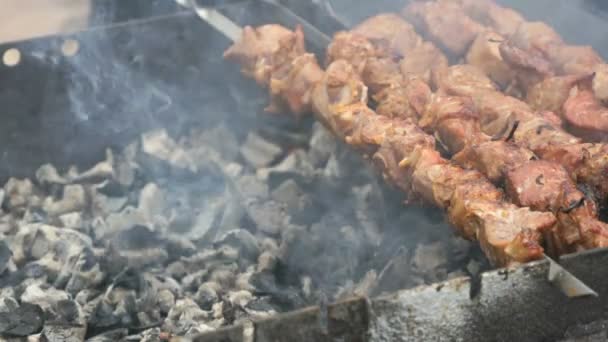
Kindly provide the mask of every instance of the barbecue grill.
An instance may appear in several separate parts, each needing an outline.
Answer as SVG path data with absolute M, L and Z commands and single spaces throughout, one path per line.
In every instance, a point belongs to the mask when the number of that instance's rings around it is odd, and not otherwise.
M 310 134 L 311 121 L 296 122 L 286 117 L 270 117 L 262 112 L 268 95 L 249 80 L 243 80 L 238 68 L 225 62 L 220 54 L 232 44 L 221 32 L 186 7 L 160 6 L 155 1 L 145 13 L 123 17 L 110 24 L 92 20 L 98 25 L 84 31 L 4 44 L 0 50 L 18 49 L 22 59 L 17 66 L 0 66 L 0 102 L 5 110 L 0 138 L 3 148 L 0 178 L 5 181 L 12 177 L 33 177 L 42 164 L 51 163 L 59 169 L 75 164 L 85 170 L 94 166 L 108 148 L 121 149 L 144 132 L 162 128 L 173 136 L 180 136 L 193 127 L 212 127 L 226 120 L 226 114 L 239 123 L 231 127 L 238 136 L 247 136 L 248 132 L 270 127 L 274 130 Z M 476 276 L 467 276 L 372 297 L 353 297 L 333 303 L 325 303 L 200 334 L 191 339 L 197 341 L 435 341 L 504 341 L 511 340 L 536 341 L 608 339 L 608 300 L 607 250 L 598 249 L 561 257 L 559 264 L 598 293 L 597 297 L 569 298 L 547 279 L 551 261 L 536 261 L 516 267 L 488 271 Z M 302 25 L 309 50 L 322 57 L 333 33 L 353 26 L 364 18 L 381 12 L 398 11 L 403 7 L 402 1 L 384 0 L 371 5 L 354 6 L 348 1 L 329 1 L 323 2 L 251 0 L 214 3 L 211 7 L 241 26 L 277 23 L 289 27 Z M 568 41 L 592 45 L 604 56 L 608 56 L 608 48 L 604 40 L 608 33 L 601 1 L 506 1 L 502 4 L 518 9 L 529 18 L 548 22 Z M 78 42 L 78 53 L 72 56 L 62 54 L 61 47 L 68 40 Z

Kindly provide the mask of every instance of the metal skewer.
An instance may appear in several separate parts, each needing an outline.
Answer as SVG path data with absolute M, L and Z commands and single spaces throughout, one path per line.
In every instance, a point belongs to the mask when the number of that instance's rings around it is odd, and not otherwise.
M 544 257 L 549 263 L 549 270 L 547 280 L 559 288 L 567 297 L 572 298 L 590 296 L 599 297 L 596 292 L 575 276 L 564 268 L 557 262 L 545 254 Z M 216 9 L 209 7 L 198 7 L 194 0 L 183 0 L 196 12 L 198 16 L 232 41 L 235 41 L 239 39 L 242 31 L 241 27 Z M 315 34 L 321 35 L 324 40 L 328 40 L 327 36 L 313 27 Z M 307 27 L 312 26 L 308 23 Z

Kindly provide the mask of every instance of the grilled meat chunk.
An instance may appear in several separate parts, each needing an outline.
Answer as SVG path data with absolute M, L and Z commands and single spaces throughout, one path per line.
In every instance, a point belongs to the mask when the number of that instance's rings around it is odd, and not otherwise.
M 502 35 L 509 36 L 513 34 L 524 20 L 522 16 L 514 10 L 500 6 L 492 0 L 453 0 L 461 5 L 466 14 L 476 21 L 486 26 L 490 27 L 498 33 Z
M 569 97 L 565 102 L 563 108 L 563 118 L 570 131 L 579 136 L 584 137 L 586 141 L 604 141 L 608 140 L 608 108 L 604 106 L 597 100 L 592 88 L 582 84 L 572 89 Z
M 334 38 L 328 47 L 326 53 L 326 66 L 337 60 L 344 59 L 354 66 L 358 72 L 361 72 L 365 66 L 364 63 L 369 57 L 378 57 L 382 56 L 382 52 L 377 50 L 370 42 L 369 40 L 362 35 L 349 32 L 343 31 L 335 34 Z
M 507 173 L 506 184 L 507 193 L 516 204 L 523 206 L 528 206 L 537 210 L 548 210 L 555 211 L 559 209 L 564 210 L 572 205 L 574 205 L 584 199 L 584 195 L 573 186 L 564 186 L 572 182 L 566 170 L 559 164 L 542 160 L 536 160 L 534 161 L 529 161 L 511 170 Z M 561 203 L 561 201 L 566 201 L 565 206 Z M 565 190 L 566 194 L 562 194 Z
M 593 81 L 592 85 L 594 93 L 597 99 L 605 103 L 608 103 L 608 64 L 601 63 L 595 66 L 594 71 Z
M 463 56 L 466 52 L 469 46 L 478 34 L 483 31 L 483 27 L 465 15 L 462 7 L 450 0 L 439 0 L 435 1 L 414 1 L 404 8 L 402 12 L 406 19 L 414 25 L 417 29 L 428 37 L 433 42 L 439 45 L 449 52 L 453 56 L 458 57 Z
M 224 58 L 238 62 L 242 68 L 242 72 L 255 80 L 259 84 L 268 86 L 272 101 L 267 111 L 276 111 L 287 104 L 288 109 L 300 116 L 310 111 L 310 94 L 311 86 L 317 82 L 321 76 L 322 72 L 318 65 L 314 55 L 306 53 L 304 46 L 304 38 L 303 33 L 299 27 L 293 32 L 279 25 L 265 25 L 255 28 L 245 26 L 241 39 L 224 52 Z
M 503 89 L 512 84 L 516 79 L 516 73 L 503 59 L 500 50 L 500 46 L 505 39 L 503 36 L 493 31 L 485 31 L 479 34 L 469 49 L 466 58 L 466 62 L 478 68 L 495 82 Z
M 580 81 L 589 76 L 583 75 L 568 75 L 564 76 L 548 77 L 541 82 L 535 85 L 528 91 L 526 101 L 533 110 L 542 111 L 549 111 L 563 115 L 562 111 L 564 104 L 568 98 L 573 87 Z
M 448 67 L 448 59 L 435 45 L 429 42 L 423 42 L 414 49 L 400 61 L 400 69 L 402 74 L 407 78 L 421 78 L 425 83 L 430 84 L 433 78 L 434 72 L 435 71 L 444 69 Z
M 398 15 L 390 13 L 384 13 L 369 18 L 358 25 L 350 31 L 353 34 L 361 35 L 370 41 L 377 48 L 386 52 L 388 56 L 401 58 L 407 55 L 421 44 L 422 40 L 420 36 L 416 33 L 412 25 L 401 19 Z
M 481 90 L 496 90 L 496 86 L 486 75 L 482 70 L 472 65 L 461 64 L 451 66 L 438 72 L 437 73 L 436 81 L 439 91 L 450 95 L 471 97 Z
M 468 146 L 453 157 L 451 160 L 466 169 L 476 169 L 486 176 L 490 181 L 496 184 L 500 184 L 504 182 L 507 172 L 520 166 L 535 158 L 535 155 L 529 150 L 504 141 L 490 141 L 479 145 Z

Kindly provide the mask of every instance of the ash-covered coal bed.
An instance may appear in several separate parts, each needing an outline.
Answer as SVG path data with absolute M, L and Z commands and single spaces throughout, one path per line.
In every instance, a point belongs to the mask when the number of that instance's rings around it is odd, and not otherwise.
M 252 129 L 241 144 L 225 123 L 210 129 L 193 130 L 191 134 L 174 139 L 164 129 L 148 132 L 121 151 L 107 151 L 107 157 L 89 170 L 59 170 L 50 164 L 41 165 L 33 179 L 10 178 L 2 190 L 2 214 L 0 221 L 0 333 L 4 336 L 44 336 L 51 339 L 109 341 L 125 337 L 150 341 L 176 336 L 187 336 L 229 325 L 355 295 L 374 296 L 381 293 L 477 272 L 484 266 L 482 257 L 470 243 L 455 237 L 446 225 L 421 208 L 405 209 L 394 192 L 380 188 L 380 181 L 354 152 L 337 144 L 322 126 L 314 126 L 307 146 L 290 150 Z

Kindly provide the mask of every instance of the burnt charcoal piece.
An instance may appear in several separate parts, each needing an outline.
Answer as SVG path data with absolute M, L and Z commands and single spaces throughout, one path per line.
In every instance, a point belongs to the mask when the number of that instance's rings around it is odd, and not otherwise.
M 308 151 L 309 158 L 312 164 L 318 167 L 323 167 L 331 155 L 334 154 L 337 148 L 337 141 L 332 134 L 321 124 L 316 121 L 313 125 L 313 134 L 310 140 L 310 147 Z
M 289 218 L 286 214 L 284 205 L 275 201 L 267 201 L 265 202 L 254 202 L 247 206 L 247 212 L 252 220 L 256 225 L 257 229 L 270 235 L 278 235 L 284 227 L 289 223 Z
M 104 333 L 94 336 L 88 339 L 87 338 L 87 342 L 112 342 L 121 340 L 128 335 L 128 329 L 124 328 L 120 328 L 122 329 L 116 329 L 104 332 Z
M 245 141 L 239 151 L 248 164 L 257 169 L 270 165 L 282 152 L 281 146 L 276 145 L 254 133 L 249 133 Z
M 6 242 L 2 240 L 0 240 L 0 275 L 8 268 L 9 260 L 10 262 L 12 256 L 12 252 L 9 248 Z
M 43 310 L 37 305 L 26 303 L 22 303 L 19 307 L 9 312 L 0 312 L 0 335 L 15 336 L 26 336 L 38 333 L 42 328 L 44 321 Z
M 227 232 L 217 240 L 215 244 L 216 246 L 227 245 L 232 246 L 239 250 L 239 255 L 244 258 L 251 260 L 256 260 L 260 252 L 260 246 L 258 241 L 249 231 L 242 229 L 238 229 L 236 230 L 232 230 Z

